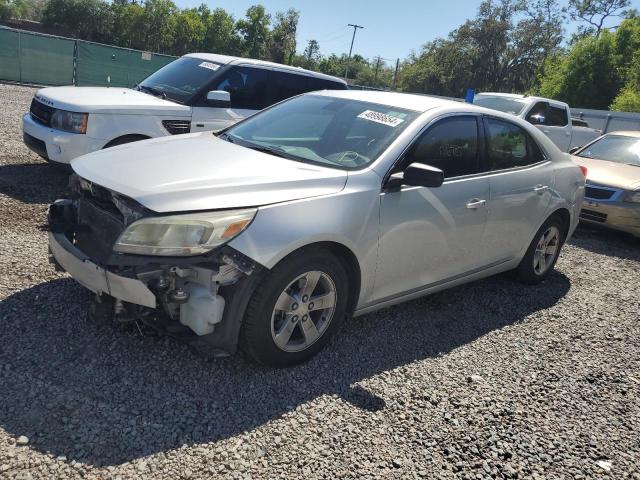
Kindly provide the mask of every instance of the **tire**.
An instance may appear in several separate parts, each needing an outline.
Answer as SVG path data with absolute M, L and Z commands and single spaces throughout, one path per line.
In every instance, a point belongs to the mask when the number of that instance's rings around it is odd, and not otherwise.
M 241 349 L 254 361 L 271 367 L 287 367 L 307 361 L 321 350 L 340 327 L 346 314 L 348 302 L 348 275 L 338 259 L 330 252 L 321 248 L 311 247 L 296 252 L 283 260 L 265 275 L 250 299 L 244 318 L 240 341 Z M 321 296 L 327 308 L 318 308 Z M 316 278 L 316 282 L 309 295 L 307 290 L 311 287 L 307 282 L 313 283 Z
M 119 137 L 108 142 L 103 148 L 104 149 L 116 146 L 134 142 L 148 139 L 151 138 L 146 136 L 140 135 L 125 135 L 120 137 Z
M 528 284 L 537 284 L 543 281 L 550 273 L 554 268 L 565 240 L 567 230 L 566 226 L 560 217 L 554 215 L 545 222 L 536 233 L 527 251 L 519 265 L 514 271 L 516 278 L 523 283 Z M 543 256 L 538 248 L 545 246 L 545 253 Z M 552 255 L 549 248 L 556 247 Z

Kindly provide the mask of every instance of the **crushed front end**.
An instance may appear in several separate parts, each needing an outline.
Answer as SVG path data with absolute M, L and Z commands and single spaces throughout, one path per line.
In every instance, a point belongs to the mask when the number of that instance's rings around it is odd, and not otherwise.
M 78 282 L 96 294 L 93 310 L 121 322 L 140 321 L 160 331 L 178 336 L 195 345 L 217 353 L 234 353 L 244 308 L 262 267 L 225 244 L 206 252 L 190 256 L 146 255 L 117 252 L 114 247 L 128 227 L 137 221 L 163 217 L 136 202 L 74 175 L 70 178 L 71 198 L 58 200 L 51 205 L 49 213 L 49 247 L 52 259 Z

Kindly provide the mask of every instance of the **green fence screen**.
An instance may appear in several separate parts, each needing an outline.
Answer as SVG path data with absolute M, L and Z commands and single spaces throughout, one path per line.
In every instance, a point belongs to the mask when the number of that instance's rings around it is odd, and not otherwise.
M 111 86 L 131 87 L 152 73 L 175 59 L 174 57 L 61 37 L 52 36 L 5 28 L 0 28 L 0 80 L 48 85 Z
M 75 40 L 14 30 L 0 29 L 0 79 L 29 83 L 53 85 L 70 85 L 73 81 L 74 55 Z
M 174 57 L 86 42 L 78 40 L 76 75 L 76 84 L 80 86 L 92 85 L 97 86 L 104 86 L 109 85 L 113 86 L 132 87 L 152 73 L 175 59 Z

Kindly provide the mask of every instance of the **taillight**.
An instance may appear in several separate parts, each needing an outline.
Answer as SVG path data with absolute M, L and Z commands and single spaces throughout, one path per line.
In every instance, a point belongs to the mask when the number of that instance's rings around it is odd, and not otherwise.
M 580 165 L 579 166 L 579 167 L 584 177 L 587 178 L 587 171 L 588 173 L 587 167 Z

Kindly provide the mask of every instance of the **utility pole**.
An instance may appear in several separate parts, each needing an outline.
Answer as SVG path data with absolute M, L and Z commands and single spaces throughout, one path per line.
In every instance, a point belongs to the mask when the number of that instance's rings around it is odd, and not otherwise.
M 345 68 L 345 78 L 344 76 L 345 82 L 347 79 L 348 69 L 354 43 L 356 33 L 357 29 L 363 29 L 364 27 L 359 25 L 353 24 L 348 24 L 349 27 L 353 27 L 354 28 L 350 49 Z
M 396 89 L 397 84 L 397 80 L 399 65 L 399 57 L 396 62 L 396 64 L 393 79 L 393 83 L 392 90 L 395 91 Z
M 377 81 L 381 58 L 379 55 L 377 58 L 375 73 L 374 78 L 374 84 L 377 84 Z

